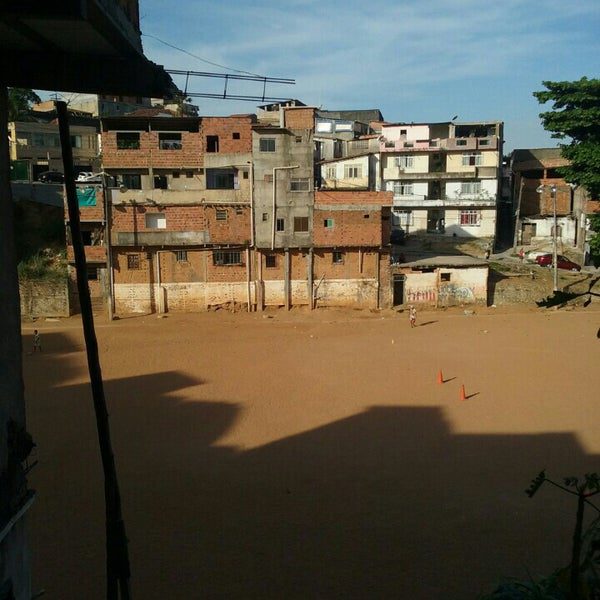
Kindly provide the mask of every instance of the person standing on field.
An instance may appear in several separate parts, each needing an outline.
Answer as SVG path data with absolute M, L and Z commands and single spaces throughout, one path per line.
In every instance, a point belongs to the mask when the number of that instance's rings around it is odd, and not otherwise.
M 416 326 L 416 309 L 412 304 L 409 308 L 409 319 L 411 328 L 417 327 Z
M 42 349 L 40 335 L 37 329 L 35 329 L 33 335 L 33 354 L 37 351 L 42 352 Z

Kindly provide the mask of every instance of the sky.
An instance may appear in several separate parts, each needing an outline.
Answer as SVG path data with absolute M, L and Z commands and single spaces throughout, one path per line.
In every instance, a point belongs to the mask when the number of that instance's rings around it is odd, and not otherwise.
M 599 0 L 371 0 L 212 0 L 140 0 L 140 23 L 146 56 L 167 68 L 204 71 L 228 72 L 160 43 L 151 35 L 214 63 L 257 74 L 296 79 L 296 86 L 274 85 L 266 87 L 271 96 L 298 98 L 307 104 L 331 110 L 379 108 L 387 121 L 422 122 L 448 121 L 458 114 L 457 121 L 500 120 L 505 122 L 505 149 L 557 145 L 541 126 L 538 113 L 551 107 L 540 106 L 531 92 L 543 89 L 543 80 L 576 80 L 583 76 L 600 77 L 600 4 Z M 257 103 L 196 99 L 202 115 L 223 115 L 254 111 Z M 191 92 L 222 91 L 221 80 L 196 79 L 189 87 Z M 262 94 L 262 83 L 228 86 L 231 93 Z

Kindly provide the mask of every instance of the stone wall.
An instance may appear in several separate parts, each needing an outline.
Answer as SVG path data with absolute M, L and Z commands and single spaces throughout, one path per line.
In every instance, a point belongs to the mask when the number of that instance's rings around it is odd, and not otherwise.
M 42 281 L 24 281 L 20 283 L 20 291 L 21 313 L 23 317 L 68 317 L 71 313 L 69 297 L 69 291 L 66 279 L 64 282 L 58 283 Z

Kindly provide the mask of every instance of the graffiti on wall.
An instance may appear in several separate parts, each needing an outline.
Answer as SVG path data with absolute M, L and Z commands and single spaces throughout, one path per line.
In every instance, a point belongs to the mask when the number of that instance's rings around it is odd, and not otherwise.
M 406 301 L 410 303 L 435 302 L 437 298 L 437 293 L 435 288 L 427 288 L 423 289 L 411 289 L 407 290 L 406 295 Z
M 464 286 L 447 285 L 442 287 L 439 292 L 439 298 L 442 303 L 451 303 L 455 302 L 460 303 L 470 303 L 475 302 L 475 296 L 472 289 Z

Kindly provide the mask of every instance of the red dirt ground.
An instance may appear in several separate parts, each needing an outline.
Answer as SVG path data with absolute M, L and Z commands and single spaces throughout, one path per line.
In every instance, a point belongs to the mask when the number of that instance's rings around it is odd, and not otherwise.
M 216 313 L 134 318 L 96 324 L 130 548 L 134 599 L 222 598 L 259 599 L 357 598 L 466 599 L 491 590 L 500 577 L 544 574 L 567 563 L 575 510 L 574 501 L 548 486 L 530 501 L 523 492 L 542 467 L 557 478 L 600 470 L 600 339 L 600 312 L 592 305 L 586 310 L 483 309 L 468 317 L 460 310 L 418 314 L 418 327 L 411 331 L 406 314 L 324 310 L 242 314 Z M 45 353 L 24 356 L 29 428 L 36 442 L 39 463 L 30 476 L 38 497 L 29 518 L 35 589 L 46 588 L 48 599 L 102 599 L 104 566 L 103 493 L 99 454 L 79 320 L 38 323 Z M 25 349 L 29 351 L 33 326 L 24 326 Z M 460 384 L 465 384 L 468 400 L 459 401 Z M 439 368 L 447 383 L 436 383 Z

